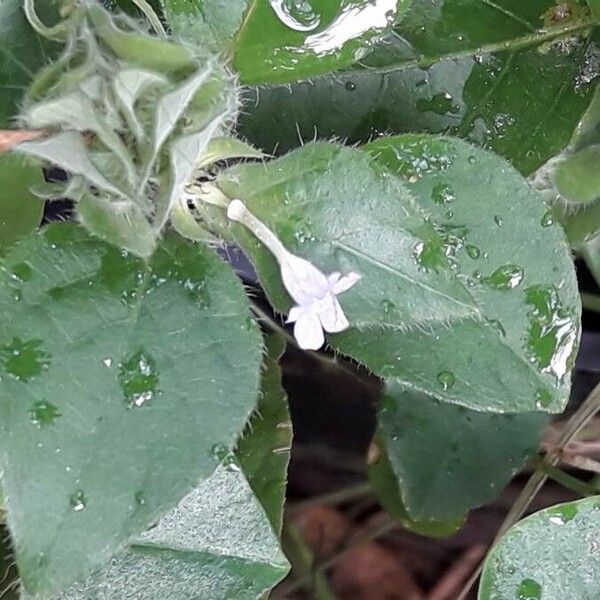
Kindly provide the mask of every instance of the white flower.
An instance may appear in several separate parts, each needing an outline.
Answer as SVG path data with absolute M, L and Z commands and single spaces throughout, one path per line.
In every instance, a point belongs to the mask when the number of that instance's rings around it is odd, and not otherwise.
M 273 254 L 278 261 L 284 286 L 296 304 L 289 312 L 287 322 L 294 323 L 294 335 L 300 348 L 316 350 L 320 348 L 325 340 L 323 331 L 331 333 L 341 332 L 349 327 L 348 321 L 336 296 L 351 288 L 362 277 L 353 272 L 343 277 L 337 272 L 326 275 L 308 261 L 289 252 L 271 230 L 253 215 L 240 200 L 232 200 L 227 211 L 228 218 L 243 224 L 254 233 Z

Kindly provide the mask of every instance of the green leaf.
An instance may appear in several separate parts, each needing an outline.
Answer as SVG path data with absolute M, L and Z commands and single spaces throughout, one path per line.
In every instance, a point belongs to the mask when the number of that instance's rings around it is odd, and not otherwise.
M 154 252 L 156 245 L 156 235 L 141 211 L 134 203 L 125 201 L 115 210 L 115 204 L 103 198 L 86 193 L 77 205 L 77 216 L 80 222 L 93 234 L 103 240 L 116 245 L 139 256 L 148 257 Z
M 175 0 L 162 0 L 167 20 L 174 32 L 201 48 L 209 47 L 212 51 L 229 50 L 233 55 L 233 65 L 244 83 L 285 82 L 302 79 L 348 66 L 371 51 L 372 44 L 388 32 L 391 24 L 400 20 L 410 5 L 411 0 L 358 0 L 349 4 L 343 0 L 311 0 L 300 3 L 288 0 L 194 0 L 184 4 Z
M 3 0 L 0 4 L 0 91 L 2 95 L 2 102 L 0 106 L 0 128 L 6 128 L 13 125 L 13 120 L 24 93 L 37 70 L 45 65 L 57 55 L 59 48 L 57 44 L 49 42 L 36 34 L 27 21 L 24 14 L 22 0 Z M 52 17 L 56 18 L 56 9 L 57 3 L 53 0 L 45 0 L 44 4 L 39 2 L 40 17 L 46 22 L 52 22 Z
M 420 0 L 414 3 L 389 40 L 376 48 L 374 56 L 367 58 L 368 69 L 357 65 L 350 70 L 289 85 L 261 87 L 248 101 L 241 119 L 241 130 L 248 140 L 269 152 L 276 148 L 279 153 L 298 146 L 301 140 L 341 138 L 353 142 L 366 141 L 382 134 L 413 132 L 447 133 L 465 138 L 491 149 L 508 158 L 524 173 L 529 174 L 566 145 L 576 124 L 590 102 L 596 77 L 597 35 L 590 31 L 591 20 L 574 11 L 563 20 L 548 20 L 548 11 L 558 10 L 555 0 L 508 1 L 484 2 L 480 0 Z
M 0 466 L 10 528 L 21 577 L 29 594 L 40 597 L 59 591 L 104 562 L 127 542 L 179 501 L 201 478 L 209 475 L 234 444 L 256 402 L 261 351 L 260 335 L 248 315 L 244 290 L 227 266 L 208 250 L 169 236 L 147 264 L 89 236 L 79 227 L 64 224 L 50 226 L 19 244 L 0 266 Z
M 587 205 L 600 198 L 600 146 L 593 145 L 566 157 L 556 166 L 555 181 L 557 189 L 567 202 L 577 205 Z
M 600 0 L 587 0 L 589 6 L 592 14 L 596 19 L 600 19 Z
M 389 477 L 396 482 L 396 487 L 380 497 L 383 503 L 400 501 L 412 519 L 418 521 L 461 521 L 469 510 L 494 498 L 522 466 L 525 459 L 536 451 L 542 427 L 548 419 L 547 415 L 538 413 L 507 415 L 483 413 L 443 403 L 424 395 L 406 390 L 396 384 L 388 384 L 378 412 L 379 439 L 387 452 L 390 468 Z
M 221 173 L 216 182 L 228 198 L 239 198 L 278 235 L 289 251 L 307 258 L 325 272 L 358 272 L 363 279 L 339 297 L 352 328 L 329 338 L 330 345 L 372 369 L 376 374 L 448 402 L 495 412 L 562 411 L 568 398 L 570 371 L 577 346 L 580 306 L 570 254 L 560 227 L 543 227 L 546 206 L 516 171 L 500 158 L 451 138 L 409 137 L 378 142 L 368 147 L 377 160 L 358 151 L 323 143 L 311 144 L 267 165 L 239 165 Z M 286 313 L 292 304 L 281 284 L 278 265 L 252 234 L 239 225 L 229 226 L 220 212 L 213 225 L 222 236 L 232 236 L 250 257 L 274 308 Z M 387 169 L 408 177 L 422 207 L 435 216 L 432 221 L 418 210 L 404 184 Z
M 598 531 L 600 527 L 600 497 L 591 497 L 578 501 L 554 506 L 533 514 L 512 527 L 490 552 L 486 560 L 479 590 L 479 600 L 511 599 L 526 600 L 562 599 L 577 600 L 587 600 L 600 597 L 600 580 L 597 575 L 600 570 L 600 554 L 598 550 Z
M 430 336 L 420 335 L 410 341 L 411 353 L 404 353 L 401 345 L 373 341 L 372 349 L 357 337 L 356 342 L 364 345 L 364 352 L 352 354 L 360 360 L 365 353 L 386 350 L 402 359 L 385 375 L 395 377 L 406 371 L 417 373 L 420 381 L 436 378 L 442 388 L 450 387 L 462 405 L 473 408 L 493 407 L 500 412 L 543 411 L 556 412 L 563 411 L 569 396 L 570 379 L 579 337 L 580 302 L 572 259 L 561 228 L 553 223 L 542 198 L 530 188 L 520 174 L 503 159 L 459 140 L 421 135 L 407 135 L 375 141 L 364 148 L 380 163 L 405 178 L 421 207 L 429 213 L 443 240 L 441 247 L 429 242 L 421 249 L 420 260 L 424 269 L 435 269 L 443 257 L 447 257 L 457 277 L 465 283 L 479 310 L 480 319 L 449 322 L 446 331 L 438 330 L 433 345 Z M 438 167 L 441 155 L 453 157 L 443 169 Z M 380 371 L 385 358 L 380 355 L 376 364 Z
M 399 484 L 391 463 L 389 455 L 385 446 L 385 439 L 376 438 L 376 447 L 379 454 L 374 461 L 368 465 L 368 474 L 371 485 L 379 501 L 385 510 L 393 517 L 402 523 L 404 527 L 421 535 L 432 537 L 446 537 L 458 531 L 463 523 L 463 517 L 445 520 L 429 516 L 421 520 L 410 515 L 401 495 Z
M 237 452 L 238 461 L 254 492 L 264 508 L 275 532 L 281 533 L 286 484 L 286 478 L 292 440 L 292 425 L 288 408 L 286 395 L 281 385 L 281 373 L 278 362 L 285 348 L 285 344 L 280 337 L 272 335 L 267 338 L 267 355 L 263 369 L 261 395 L 257 410 L 248 424 L 245 432 L 238 445 Z
M 588 268 L 599 286 L 600 286 L 600 236 L 596 236 L 596 237 L 582 244 L 579 250 L 581 256 L 585 261 Z
M 287 574 L 289 566 L 279 547 L 278 541 L 262 508 L 240 470 L 232 463 L 221 466 L 160 520 L 155 527 L 133 539 L 127 549 L 114 557 L 103 567 L 59 596 L 60 600 L 77 600 L 127 598 L 143 598 L 147 600 L 163 600 L 167 598 L 189 598 L 257 600 Z
M 161 0 L 165 16 L 173 34 L 186 40 L 195 45 L 201 50 L 213 52 L 219 52 L 229 50 L 236 32 L 242 24 L 245 15 L 253 0 L 193 0 L 183 3 L 176 0 Z
M 4 154 L 0 156 L 0 256 L 4 254 L 15 242 L 37 229 L 41 221 L 43 209 L 43 203 L 31 193 L 31 187 L 42 184 L 43 178 L 41 169 L 22 158 L 17 156 Z
M 300 4 L 286 0 L 254 0 L 249 8 L 241 28 L 236 34 L 233 65 L 244 83 L 276 83 L 293 81 L 336 70 L 350 65 L 370 51 L 373 43 L 389 30 L 391 24 L 400 20 L 408 8 L 411 0 L 358 0 L 349 5 L 342 0 L 312 0 Z

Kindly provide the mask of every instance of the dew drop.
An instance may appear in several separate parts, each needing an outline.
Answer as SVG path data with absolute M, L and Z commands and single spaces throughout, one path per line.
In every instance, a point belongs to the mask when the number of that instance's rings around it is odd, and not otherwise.
M 135 504 L 138 506 L 143 506 L 146 504 L 146 500 L 145 496 L 143 492 L 140 491 L 135 493 L 134 498 Z
M 541 388 L 536 391 L 535 398 L 535 405 L 537 409 L 545 409 L 549 407 L 552 403 L 552 396 L 550 392 L 545 388 Z
M 349 81 L 345 83 L 345 86 L 344 86 L 347 91 L 351 92 L 356 90 L 356 85 L 354 82 L 350 81 Z
M 468 255 L 471 259 L 476 260 L 480 257 L 480 249 L 476 246 L 472 244 L 467 244 L 465 247 L 466 251 Z
M 439 183 L 433 188 L 432 192 L 431 197 L 434 202 L 438 204 L 448 204 L 456 199 L 453 188 L 449 184 Z
M 554 223 L 554 218 L 553 214 L 551 210 L 549 210 L 542 216 L 541 221 L 542 228 L 543 227 L 549 227 L 553 225 Z
M 563 307 L 558 294 L 558 290 L 553 286 L 533 286 L 526 289 L 526 302 L 533 308 L 529 314 L 530 320 L 527 342 L 527 349 L 531 361 L 539 365 L 543 371 L 553 374 L 560 382 L 573 365 L 579 326 L 572 310 Z
M 87 504 L 87 500 L 82 490 L 78 490 L 70 496 L 70 504 L 72 508 L 75 512 L 81 512 L 86 508 Z
M 502 337 L 506 337 L 506 331 L 500 321 L 496 319 L 488 319 L 487 322 L 491 325 L 500 333 Z
M 13 266 L 11 272 L 11 278 L 15 281 L 22 282 L 26 282 L 30 280 L 32 276 L 33 272 L 31 267 L 29 264 L 22 262 L 24 263 L 19 263 Z
M 432 112 L 439 115 L 456 114 L 460 112 L 460 106 L 454 102 L 453 96 L 447 92 L 442 92 L 432 96 L 430 99 L 420 98 L 417 102 L 416 106 L 417 110 L 424 112 Z
M 523 579 L 519 585 L 517 592 L 517 596 L 518 600 L 540 600 L 542 591 L 541 585 L 533 579 L 525 578 L 527 579 Z
M 559 505 L 548 509 L 549 519 L 552 523 L 562 525 L 568 523 L 576 517 L 578 513 L 578 508 L 576 504 L 572 503 L 566 503 L 568 504 Z
M 130 407 L 140 407 L 152 400 L 157 392 L 157 388 L 159 379 L 157 372 L 155 363 L 151 356 L 143 350 L 140 350 L 118 366 L 119 370 L 118 379 L 126 401 Z
M 503 225 L 503 220 L 501 216 L 497 215 L 495 215 L 494 217 L 494 221 L 498 227 Z
M 220 444 L 217 444 L 212 447 L 211 452 L 212 456 L 229 471 L 240 471 L 239 467 L 236 461 L 235 455 L 224 445 Z
M 29 416 L 32 423 L 40 428 L 51 425 L 56 421 L 61 415 L 56 406 L 46 401 L 39 401 L 34 404 L 29 411 Z
M 455 382 L 455 377 L 453 373 L 449 371 L 443 371 L 438 374 L 437 379 L 441 386 L 444 391 L 446 391 L 450 389 L 454 386 Z
M 308 0 L 269 0 L 270 5 L 282 24 L 295 31 L 306 32 L 314 30 L 320 24 L 320 17 L 314 11 Z
M 507 290 L 514 289 L 520 285 L 524 276 L 524 269 L 520 266 L 511 264 L 507 264 L 500 267 L 489 276 L 484 278 L 483 281 L 489 286 L 495 289 L 502 290 Z
M 110 368 L 112 365 L 112 359 L 110 358 L 106 358 L 102 360 L 102 364 L 103 363 L 105 367 Z
M 469 164 L 475 164 L 477 161 L 476 157 L 474 155 L 470 155 L 467 160 Z
M 42 340 L 33 340 L 23 341 L 19 338 L 14 337 L 11 343 L 0 346 L 0 361 L 7 372 L 16 379 L 22 381 L 26 382 L 41 374 L 45 370 L 49 367 L 50 362 L 48 354 L 41 349 Z
M 393 312 L 393 311 L 396 307 L 394 303 L 391 300 L 387 299 L 383 299 L 381 303 L 381 307 L 385 315 L 388 315 Z

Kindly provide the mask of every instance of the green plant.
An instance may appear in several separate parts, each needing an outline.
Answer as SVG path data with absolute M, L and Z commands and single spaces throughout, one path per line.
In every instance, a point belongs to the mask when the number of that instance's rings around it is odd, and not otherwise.
M 581 303 L 571 253 L 578 253 L 600 281 L 600 221 L 597 2 L 439 0 L 399 1 L 176 0 L 119 2 L 6 0 L 0 3 L 1 94 L 0 125 L 37 132 L 0 157 L 0 475 L 6 517 L 25 598 L 260 598 L 290 570 L 280 545 L 286 474 L 292 432 L 277 361 L 287 342 L 332 361 L 358 363 L 382 381 L 374 459 L 369 466 L 369 483 L 388 512 L 409 529 L 437 537 L 458 529 L 469 510 L 491 499 L 536 451 L 543 426 L 566 408 L 580 332 Z M 593 531 L 597 499 L 585 499 L 578 505 L 552 508 L 515 526 L 488 557 L 479 598 L 588 598 L 600 595 L 597 560 L 587 556 L 578 536 Z M 262 310 L 215 249 L 233 243 L 247 254 L 273 311 L 294 323 L 294 335 Z M 518 518 L 565 446 L 599 406 L 596 394 L 573 417 L 560 446 L 546 453 L 504 529 Z M 40 225 L 43 202 L 72 201 L 73 222 Z M 542 538 L 561 518 L 569 535 L 549 534 L 554 541 L 539 579 L 530 574 Z M 572 580 L 561 576 L 563 553 L 573 547 Z M 42 177 L 42 167 L 63 169 L 65 177 Z

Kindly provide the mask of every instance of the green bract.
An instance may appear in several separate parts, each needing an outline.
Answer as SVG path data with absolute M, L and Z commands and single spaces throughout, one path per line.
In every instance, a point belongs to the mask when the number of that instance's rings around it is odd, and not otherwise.
M 225 132 L 236 113 L 236 95 L 233 80 L 215 59 L 200 58 L 190 47 L 149 36 L 130 17 L 112 15 L 92 2 L 84 2 L 66 21 L 67 38 L 64 52 L 58 60 L 41 71 L 33 82 L 21 118 L 23 124 L 32 129 L 47 129 L 53 133 L 44 139 L 20 144 L 18 150 L 63 168 L 73 179 L 54 195 L 67 198 L 77 201 L 77 217 L 93 234 L 143 257 L 152 253 L 173 209 L 212 138 Z

